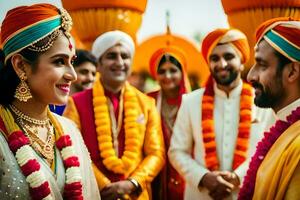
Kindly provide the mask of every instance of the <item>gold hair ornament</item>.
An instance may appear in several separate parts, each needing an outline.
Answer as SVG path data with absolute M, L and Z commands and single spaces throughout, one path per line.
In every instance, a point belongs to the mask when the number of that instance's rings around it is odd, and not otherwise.
M 58 10 L 61 16 L 61 25 L 60 29 L 58 28 L 48 35 L 36 41 L 28 47 L 29 50 L 37 52 L 44 52 L 51 48 L 54 42 L 61 32 L 60 30 L 62 30 L 64 34 L 65 34 L 69 41 L 69 48 L 72 49 L 72 45 L 70 41 L 71 36 L 70 32 L 73 24 L 72 19 L 68 12 L 64 9 L 62 8 Z M 47 42 L 43 43 L 43 40 L 47 40 Z

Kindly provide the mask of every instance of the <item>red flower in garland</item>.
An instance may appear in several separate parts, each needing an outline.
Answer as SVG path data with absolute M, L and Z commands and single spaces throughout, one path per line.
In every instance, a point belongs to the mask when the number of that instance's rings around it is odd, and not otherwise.
M 71 139 L 69 135 L 63 135 L 56 141 L 56 145 L 59 150 L 61 150 L 61 152 L 63 159 L 64 165 L 66 169 L 66 183 L 64 189 L 64 199 L 69 199 L 71 200 L 76 199 L 81 200 L 83 199 L 81 178 L 76 181 L 68 179 L 71 173 L 75 176 L 73 177 L 78 177 L 79 174 L 80 176 L 80 172 L 79 165 L 80 167 L 79 159 L 75 154 L 74 149 L 68 149 L 68 152 L 71 151 L 73 155 L 69 155 L 63 150 L 68 148 L 72 148 L 72 143 Z
M 245 176 L 242 188 L 240 190 L 238 198 L 240 200 L 251 200 L 254 194 L 256 178 L 257 172 L 260 166 L 268 152 L 271 148 L 272 146 L 281 135 L 284 132 L 294 123 L 300 119 L 300 107 L 299 107 L 293 111 L 287 118 L 287 122 L 280 120 L 276 121 L 275 126 L 271 127 L 269 131 L 264 133 L 264 138 L 257 144 L 256 151 L 252 158 L 248 168 L 246 176 Z

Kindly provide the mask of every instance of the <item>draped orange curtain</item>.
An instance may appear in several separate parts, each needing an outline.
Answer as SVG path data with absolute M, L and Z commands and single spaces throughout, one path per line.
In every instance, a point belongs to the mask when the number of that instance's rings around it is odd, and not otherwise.
M 225 12 L 228 18 L 228 22 L 231 27 L 237 28 L 244 32 L 248 38 L 251 49 L 251 57 L 249 63 L 246 64 L 246 69 L 248 69 L 254 63 L 254 48 L 255 36 L 254 36 L 256 28 L 263 22 L 269 19 L 277 17 L 285 17 L 289 16 L 295 18 L 300 18 L 300 0 L 222 0 L 222 4 Z M 246 74 L 248 70 L 244 70 Z
M 90 49 L 93 42 L 98 36 L 105 32 L 118 29 L 127 33 L 135 40 L 136 36 L 136 33 L 140 26 L 142 21 L 142 15 L 146 8 L 147 0 L 74 0 L 62 0 L 63 7 L 68 10 L 73 20 L 73 27 L 78 37 L 86 49 Z
M 175 46 L 179 48 L 184 51 L 187 57 L 187 70 L 189 77 L 193 76 L 194 78 L 198 78 L 198 85 L 202 86 L 207 79 L 210 73 L 205 61 L 204 60 L 200 51 L 196 47 L 193 43 L 182 37 L 170 34 L 166 33 L 168 34 L 158 35 L 154 36 L 146 40 L 140 44 L 136 47 L 136 51 L 133 63 L 133 71 L 138 72 L 145 71 L 149 72 L 149 63 L 150 59 L 153 54 L 157 49 L 165 47 L 169 45 Z

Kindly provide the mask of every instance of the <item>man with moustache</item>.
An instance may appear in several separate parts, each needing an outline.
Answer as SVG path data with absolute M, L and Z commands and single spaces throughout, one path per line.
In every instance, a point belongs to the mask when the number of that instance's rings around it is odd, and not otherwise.
M 76 94 L 69 99 L 66 110 L 64 115 L 70 118 L 77 124 L 81 131 L 85 143 L 91 155 L 94 171 L 100 192 L 101 199 L 107 200 L 126 199 L 151 200 L 151 182 L 163 167 L 165 156 L 163 139 L 158 112 L 157 112 L 154 99 L 147 96 L 139 91 L 128 83 L 127 79 L 131 72 L 132 62 L 135 47 L 132 38 L 126 33 L 119 31 L 110 31 L 99 36 L 95 41 L 92 47 L 92 52 L 96 57 L 98 62 L 97 71 L 101 73 L 97 75 L 93 88 Z
M 244 63 L 249 59 L 249 46 L 245 35 L 237 29 L 217 29 L 206 36 L 203 41 L 202 46 L 202 53 L 211 71 L 211 76 L 207 82 L 205 88 L 197 90 L 189 94 L 183 96 L 182 103 L 177 116 L 171 140 L 171 145 L 168 153 L 170 161 L 178 172 L 186 179 L 185 200 L 202 199 L 236 199 L 236 195 L 247 169 L 250 156 L 254 151 L 257 142 L 262 136 L 263 131 L 272 119 L 273 114 L 271 110 L 261 109 L 257 107 L 253 104 L 253 90 L 250 85 L 242 81 L 241 77 L 241 73 L 244 68 Z
M 248 75 L 247 80 L 251 82 L 255 89 L 255 104 L 260 107 L 269 107 L 274 110 L 278 119 L 271 129 L 263 135 L 265 136 L 257 146 L 256 151 L 251 161 L 242 187 L 239 194 L 239 199 L 243 200 L 251 199 L 258 200 L 263 199 L 267 200 L 280 199 L 300 199 L 300 105 L 300 21 L 289 18 L 277 18 L 264 22 L 258 29 L 256 33 L 255 62 Z

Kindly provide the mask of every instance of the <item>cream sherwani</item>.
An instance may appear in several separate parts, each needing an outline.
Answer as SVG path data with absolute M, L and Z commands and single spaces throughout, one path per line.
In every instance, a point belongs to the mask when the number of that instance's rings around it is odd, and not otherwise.
M 182 103 L 178 113 L 174 128 L 168 155 L 171 163 L 178 172 L 186 179 L 185 200 L 204 199 L 210 199 L 207 188 L 198 188 L 200 181 L 205 173 L 209 172 L 205 165 L 205 153 L 202 135 L 201 119 L 202 114 L 201 109 L 202 100 L 204 89 L 200 89 L 183 96 Z M 225 93 L 214 86 L 215 95 L 214 102 L 214 125 L 216 137 L 217 153 L 220 165 L 220 170 L 225 170 L 232 171 L 233 154 L 235 149 L 238 132 L 240 104 L 240 96 L 242 88 L 242 80 L 239 85 L 231 91 L 228 97 Z M 262 109 L 252 105 L 252 119 L 250 141 L 248 153 L 248 159 L 234 171 L 239 176 L 241 183 L 249 165 L 250 156 L 255 152 L 256 144 L 262 137 L 264 130 L 268 128 L 275 121 L 274 112 L 270 109 Z M 227 199 L 236 199 L 237 190 L 234 195 Z

